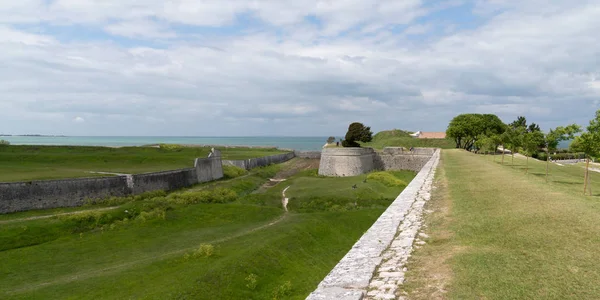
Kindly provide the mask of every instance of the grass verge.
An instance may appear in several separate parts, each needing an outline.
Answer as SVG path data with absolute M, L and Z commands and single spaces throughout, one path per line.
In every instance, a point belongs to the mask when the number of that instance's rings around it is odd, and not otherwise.
M 435 193 L 429 208 L 432 212 L 426 219 L 428 239 L 426 245 L 416 251 L 412 257 L 407 276 L 406 288 L 411 299 L 594 299 L 599 295 L 600 265 L 597 255 L 600 244 L 600 200 L 599 196 L 587 197 L 582 196 L 583 169 L 577 166 L 551 166 L 552 178 L 548 184 L 541 174 L 545 167 L 544 162 L 530 161 L 529 176 L 524 175 L 524 160 L 516 157 L 514 166 L 501 166 L 498 159 L 455 150 L 442 151 L 443 170 L 439 174 L 436 184 L 441 187 Z M 505 165 L 511 161 L 505 157 Z

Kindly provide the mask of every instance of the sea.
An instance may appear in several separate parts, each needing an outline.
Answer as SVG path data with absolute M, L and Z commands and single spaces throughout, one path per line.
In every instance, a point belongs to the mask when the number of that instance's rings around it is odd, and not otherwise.
M 317 150 L 321 150 L 328 137 L 219 137 L 200 137 L 150 136 L 0 136 L 0 140 L 7 140 L 13 145 L 62 145 L 85 146 L 107 146 L 111 147 L 138 146 L 163 143 L 170 144 L 200 145 L 221 146 L 246 146 L 275 147 L 285 149 L 292 149 L 306 151 Z

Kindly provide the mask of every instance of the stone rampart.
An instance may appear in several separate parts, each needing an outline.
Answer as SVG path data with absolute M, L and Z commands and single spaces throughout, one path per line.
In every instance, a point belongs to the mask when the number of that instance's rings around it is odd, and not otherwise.
M 316 159 L 320 159 L 321 157 L 321 151 L 294 151 L 295 157 L 301 158 Z
M 315 291 L 308 296 L 307 300 L 320 300 L 339 299 L 350 300 L 373 299 L 397 299 L 396 291 L 403 282 L 406 263 L 411 252 L 413 243 L 421 224 L 420 217 L 425 202 L 430 198 L 433 179 L 439 160 L 439 151 L 435 151 L 424 166 L 410 183 L 364 235 L 358 240 L 352 248 L 323 280 Z
M 436 151 L 436 148 L 416 148 L 411 151 L 400 147 L 389 147 L 380 152 L 376 152 L 370 148 L 327 148 L 323 150 L 319 170 L 319 175 L 328 176 L 354 176 L 366 173 L 375 170 L 409 170 L 417 172 L 422 169 Z
M 63 207 L 70 207 L 83 205 L 86 199 L 102 199 L 114 196 L 125 196 L 131 193 L 126 176 L 116 176 L 114 177 L 90 178 L 85 178 L 58 180 L 50 180 L 23 182 L 5 183 L 0 183 L 0 213 L 6 213 L 38 209 L 45 209 Z
M 109 177 L 68 179 L 60 180 L 46 180 L 26 182 L 0 183 L 0 213 L 6 213 L 29 210 L 79 206 L 84 204 L 86 200 L 100 200 L 115 196 L 119 197 L 157 190 L 173 190 L 191 186 L 198 183 L 215 180 L 223 177 L 223 172 L 220 151 L 213 149 L 208 158 L 200 158 L 196 159 L 194 168 L 140 174 Z
M 374 158 L 376 154 L 372 148 L 325 148 L 322 152 L 318 174 L 325 176 L 355 176 L 369 172 L 374 170 Z
M 290 160 L 295 157 L 294 152 L 287 153 L 250 159 L 242 160 L 222 160 L 223 165 L 235 166 L 244 169 L 249 170 L 257 167 L 261 167 L 266 166 L 272 164 L 278 164 Z
M 196 168 L 188 168 L 186 169 L 139 174 L 133 175 L 133 183 L 132 194 L 138 194 L 151 191 L 162 190 L 169 191 L 191 186 L 199 182 L 196 171 Z

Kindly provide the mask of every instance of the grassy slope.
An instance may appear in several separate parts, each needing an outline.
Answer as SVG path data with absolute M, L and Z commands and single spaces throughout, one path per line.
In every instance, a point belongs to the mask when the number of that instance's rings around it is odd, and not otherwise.
M 551 166 L 552 177 L 549 183 L 544 183 L 545 163 L 535 161 L 531 162 L 530 176 L 524 176 L 524 159 L 515 158 L 515 167 L 508 165 L 510 158 L 506 157 L 505 166 L 499 165 L 500 157 L 481 156 L 459 151 L 443 151 L 443 169 L 438 179 L 439 189 L 429 207 L 435 211 L 428 219 L 430 238 L 427 245 L 416 252 L 411 262 L 407 285 L 412 299 L 450 298 L 463 299 L 596 299 L 600 293 L 600 262 L 597 258 L 600 245 L 600 173 L 591 174 L 596 196 L 586 198 L 582 194 L 583 168 L 576 166 Z
M 98 171 L 122 173 L 139 173 L 170 170 L 182 168 L 193 167 L 194 159 L 198 157 L 206 157 L 210 151 L 208 147 L 199 148 L 187 147 L 171 150 L 146 147 L 131 147 L 117 148 L 95 147 L 57 146 L 0 146 L 0 182 L 2 182 L 80 177 L 102 176 L 88 173 L 88 171 Z M 278 154 L 284 152 L 275 149 L 223 148 L 222 153 L 224 159 L 244 159 Z
M 332 179 L 315 177 L 315 170 L 304 171 L 267 190 L 252 194 L 246 194 L 261 183 L 257 178 L 268 178 L 278 166 L 254 170 L 247 176 L 199 186 L 205 188 L 225 187 L 236 190 L 241 196 L 239 200 L 228 204 L 201 204 L 177 206 L 167 212 L 166 219 L 133 224 L 114 230 L 85 232 L 81 235 L 62 232 L 59 238 L 30 246 L 0 251 L 0 299 L 57 298 L 88 299 L 96 298 L 111 299 L 136 298 L 165 299 L 271 299 L 275 290 L 287 281 L 291 281 L 292 289 L 283 299 L 304 299 L 343 256 L 400 191 L 403 187 L 386 187 L 374 180 L 363 183 L 363 177 Z M 44 219 L 3 224 L 0 228 L 0 243 L 17 245 L 10 235 L 20 231 L 31 231 L 43 226 L 61 230 L 60 219 Z M 338 198 L 354 203 L 355 192 L 347 184 L 358 184 L 358 190 L 372 190 L 369 196 L 380 200 L 371 203 L 366 199 L 358 204 L 360 209 L 334 209 L 326 204 L 329 198 L 319 199 L 315 190 L 337 192 Z M 285 214 L 281 208 L 281 191 L 288 185 L 298 186 L 296 190 L 289 189 L 287 193 L 293 202 L 322 201 L 322 205 L 312 207 L 309 213 L 290 205 L 291 212 Z M 202 243 L 212 243 L 215 247 L 215 254 L 210 257 L 185 259 L 184 255 Z M 258 275 L 256 290 L 247 289 L 245 279 L 250 273 Z M 415 175 L 410 172 L 396 172 L 395 176 L 408 182 Z M 262 227 L 277 220 L 281 220 L 276 225 Z M 307 188 L 308 183 L 315 189 Z
M 387 131 L 381 131 L 374 136 L 372 142 L 363 144 L 366 147 L 372 147 L 378 149 L 382 149 L 385 147 L 403 147 L 407 148 L 414 147 L 433 147 L 447 149 L 455 148 L 455 142 L 451 139 L 419 139 L 410 137 L 408 132 L 400 130 L 391 130 Z

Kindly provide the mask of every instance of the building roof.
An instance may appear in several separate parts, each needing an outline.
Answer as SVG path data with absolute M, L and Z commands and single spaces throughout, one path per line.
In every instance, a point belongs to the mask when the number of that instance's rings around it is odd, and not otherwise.
M 421 132 L 418 138 L 421 138 L 426 139 L 424 138 L 431 139 L 442 139 L 446 138 L 446 133 L 444 132 Z

